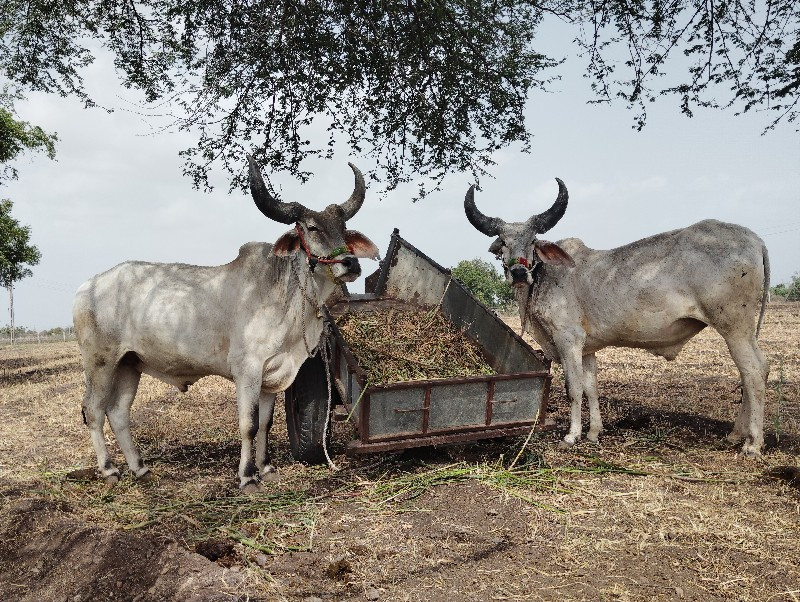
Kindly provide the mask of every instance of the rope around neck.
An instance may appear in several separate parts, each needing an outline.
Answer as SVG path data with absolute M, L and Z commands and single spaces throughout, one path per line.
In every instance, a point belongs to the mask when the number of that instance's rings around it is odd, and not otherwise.
M 332 388 L 332 381 L 330 371 L 330 362 L 329 351 L 327 342 L 329 326 L 323 330 L 324 340 L 318 347 L 320 351 L 325 367 L 328 393 L 326 417 L 323 432 L 323 436 L 322 440 L 323 450 L 329 468 L 333 471 L 338 471 L 339 469 L 330 457 L 327 446 L 328 432 L 331 420 Z
M 319 299 L 312 299 L 308 294 L 308 281 L 310 274 L 310 270 L 306 272 L 305 285 L 301 280 L 295 265 L 294 260 L 292 260 L 291 265 L 299 286 L 304 302 L 308 302 L 308 304 L 317 309 L 317 314 L 321 319 L 321 309 Z M 305 305 L 301 309 L 301 326 L 303 339 L 306 350 L 309 357 L 315 357 L 319 349 L 319 344 L 313 349 L 309 348 L 306 331 L 306 326 Z

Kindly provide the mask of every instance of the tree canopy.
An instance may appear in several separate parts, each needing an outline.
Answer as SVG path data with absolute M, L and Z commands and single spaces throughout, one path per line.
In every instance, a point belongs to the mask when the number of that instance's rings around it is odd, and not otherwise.
M 26 150 L 44 151 L 49 158 L 54 158 L 57 138 L 56 134 L 47 134 L 42 128 L 14 118 L 13 110 L 14 100 L 22 100 L 19 96 L 15 97 L 3 90 L 0 94 L 0 184 L 5 180 L 17 178 L 17 170 L 9 162 L 17 158 L 19 154 Z
M 0 200 L 0 286 L 11 287 L 16 282 L 33 274 L 30 267 L 38 264 L 41 256 L 40 252 L 36 246 L 30 244 L 30 227 L 21 225 L 18 221 L 10 215 L 13 205 L 10 200 Z
M 772 294 L 783 297 L 790 301 L 800 301 L 800 272 L 798 272 L 793 275 L 789 284 L 781 283 L 771 288 Z
M 772 128 L 782 121 L 791 123 L 797 119 L 800 96 L 800 4 L 794 0 L 676 0 L 672 2 L 650 0 L 634 2 L 591 2 L 575 7 L 578 11 L 575 21 L 583 27 L 577 40 L 589 61 L 587 73 L 599 101 L 610 101 L 618 97 L 639 110 L 636 120 L 638 129 L 645 124 L 647 105 L 661 96 L 677 96 L 682 112 L 691 117 L 695 107 L 730 108 L 736 111 L 766 110 L 772 113 Z M 615 55 L 625 58 L 616 64 L 611 60 Z
M 0 200 L 0 286 L 7 288 L 10 298 L 10 325 L 11 343 L 14 344 L 15 328 L 13 290 L 16 282 L 33 274 L 30 267 L 38 264 L 41 256 L 40 252 L 36 246 L 30 244 L 30 227 L 21 225 L 16 219 L 11 216 L 12 202 L 7 200 Z
M 124 85 L 141 90 L 149 103 L 169 103 L 177 126 L 197 132 L 197 145 L 184 151 L 186 172 L 197 186 L 208 186 L 208 169 L 219 162 L 229 171 L 233 186 L 245 186 L 243 152 L 250 151 L 268 172 L 285 170 L 302 180 L 309 176 L 301 161 L 310 156 L 331 157 L 336 142 L 375 160 L 377 167 L 370 175 L 390 189 L 419 175 L 438 181 L 448 172 L 470 171 L 476 178 L 491 167 L 493 151 L 515 143 L 526 150 L 531 138 L 522 113 L 530 93 L 544 89 L 558 74 L 559 58 L 537 53 L 535 36 L 546 16 L 572 23 L 598 103 L 620 99 L 636 110 L 635 126 L 644 126 L 648 104 L 661 96 L 677 95 L 681 110 L 689 115 L 698 106 L 773 111 L 774 124 L 796 120 L 800 85 L 800 4 L 793 0 L 660 0 L 584 2 L 573 0 L 251 0 L 243 3 L 218 0 L 8 0 L 0 20 L 0 71 L 22 90 L 40 90 L 79 97 L 88 105 L 94 104 L 84 87 L 83 74 L 98 43 L 110 49 Z
M 493 265 L 483 260 L 477 258 L 470 260 L 462 260 L 451 271 L 452 277 L 460 282 L 486 306 L 494 309 L 507 310 L 511 309 L 515 303 L 515 293 L 506 281 L 496 270 Z

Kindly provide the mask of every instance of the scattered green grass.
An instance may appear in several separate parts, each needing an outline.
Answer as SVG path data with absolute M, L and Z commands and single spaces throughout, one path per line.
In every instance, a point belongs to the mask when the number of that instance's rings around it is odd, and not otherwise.
M 644 431 L 635 435 L 639 446 L 649 450 L 664 446 L 678 448 L 673 444 L 669 440 L 671 434 L 678 430 L 676 426 L 668 428 L 656 425 L 651 431 Z
M 377 509 L 391 508 L 394 512 L 408 510 L 408 503 L 437 486 L 470 481 L 476 481 L 538 508 L 564 514 L 566 510 L 537 499 L 536 492 L 574 494 L 568 483 L 568 477 L 577 474 L 597 475 L 611 473 L 621 473 L 635 476 L 655 474 L 614 464 L 592 456 L 580 456 L 585 461 L 579 466 L 550 467 L 542 464 L 541 459 L 530 453 L 526 458 L 526 463 L 517 466 L 505 467 L 502 462 L 471 464 L 459 462 L 418 472 L 407 472 L 391 477 L 384 475 L 374 483 L 365 494 L 368 501 Z

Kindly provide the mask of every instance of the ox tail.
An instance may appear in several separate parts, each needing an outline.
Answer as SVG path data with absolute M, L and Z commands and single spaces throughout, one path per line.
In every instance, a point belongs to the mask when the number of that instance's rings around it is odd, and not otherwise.
M 757 323 L 756 338 L 758 337 L 763 320 L 770 291 L 770 266 L 768 252 L 766 246 L 762 244 L 762 251 L 764 270 L 764 278 L 760 312 Z

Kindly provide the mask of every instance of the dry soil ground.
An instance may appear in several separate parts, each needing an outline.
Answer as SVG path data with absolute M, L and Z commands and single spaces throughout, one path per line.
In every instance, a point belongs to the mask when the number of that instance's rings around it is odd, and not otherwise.
M 271 444 L 281 477 L 254 497 L 239 494 L 234 480 L 239 448 L 232 385 L 218 378 L 203 379 L 184 395 L 144 376 L 134 408 L 134 435 L 159 477 L 151 483 L 136 483 L 128 475 L 111 491 L 92 476 L 94 457 L 80 413 L 82 378 L 74 342 L 0 349 L 0 600 L 53 601 L 125 600 L 577 600 L 800 600 L 800 304 L 772 303 L 760 341 L 771 362 L 766 420 L 767 444 L 763 461 L 744 460 L 722 439 L 730 429 L 739 398 L 738 375 L 720 336 L 702 331 L 673 363 L 634 350 L 610 349 L 599 354 L 601 401 L 607 430 L 599 445 L 583 442 L 567 453 L 554 448 L 566 428 L 568 409 L 560 372 L 556 368 L 551 400 L 557 431 L 535 436 L 523 450 L 524 438 L 355 459 L 344 458 L 343 447 L 352 434 L 346 425 L 337 425 L 332 452 L 339 471 L 301 465 L 291 460 L 282 412 L 278 411 Z

